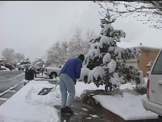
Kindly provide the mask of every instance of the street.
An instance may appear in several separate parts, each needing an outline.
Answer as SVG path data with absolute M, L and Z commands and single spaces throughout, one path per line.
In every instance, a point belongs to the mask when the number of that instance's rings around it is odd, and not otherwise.
M 9 88 L 21 83 L 21 81 L 25 78 L 24 73 L 23 71 L 0 71 L 0 93 L 2 93 L 7 90 L 9 89 Z

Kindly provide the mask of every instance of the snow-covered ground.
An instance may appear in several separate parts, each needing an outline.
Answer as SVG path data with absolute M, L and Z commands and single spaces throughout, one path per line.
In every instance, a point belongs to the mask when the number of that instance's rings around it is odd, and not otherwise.
M 124 93 L 123 96 L 123 97 L 120 95 L 113 96 L 97 95 L 93 97 L 105 108 L 120 116 L 121 117 L 125 120 L 137 120 L 150 119 L 154 119 L 158 118 L 158 115 L 150 111 L 146 111 L 143 107 L 141 101 L 141 99 L 145 96 L 140 95 L 136 96 L 128 93 Z
M 61 101 L 60 96 L 59 84 L 54 91 L 51 92 L 46 95 L 37 95 L 42 88 L 44 87 L 48 87 L 50 88 L 55 86 L 55 84 L 52 84 L 47 81 L 33 81 L 35 80 L 31 81 L 21 89 L 13 96 L 6 101 L 5 103 L 0 106 L 1 113 L 0 114 L 0 122 L 60 122 L 57 109 L 53 106 L 56 105 L 60 105 Z M 143 108 L 141 100 L 145 95 L 140 95 L 136 96 L 128 93 L 124 93 L 122 98 L 120 95 L 110 96 L 97 95 L 93 97 L 99 102 L 106 108 L 117 114 L 125 119 L 132 119 L 151 118 L 155 118 L 159 117 L 155 114 L 149 111 L 147 111 Z M 97 88 L 93 83 L 87 84 L 83 82 L 77 82 L 76 87 L 76 96 L 79 97 L 83 91 L 87 89 L 91 90 L 100 89 L 104 89 L 104 85 Z M 121 88 L 128 88 L 132 89 L 131 84 L 127 83 L 129 84 L 122 85 Z

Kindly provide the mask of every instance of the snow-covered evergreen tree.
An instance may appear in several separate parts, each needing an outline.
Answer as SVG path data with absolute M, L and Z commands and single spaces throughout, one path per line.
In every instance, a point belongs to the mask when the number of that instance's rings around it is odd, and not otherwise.
M 126 36 L 125 32 L 121 30 L 117 30 L 113 28 L 111 24 L 116 20 L 112 20 L 109 13 L 107 13 L 105 18 L 101 20 L 101 27 L 102 29 L 100 34 L 101 35 L 96 38 L 90 41 L 92 42 L 91 46 L 86 56 L 84 63 L 84 67 L 82 68 L 82 72 L 81 76 L 84 80 L 85 83 L 95 82 L 94 83 L 96 86 L 103 85 L 105 85 L 105 91 L 107 92 L 111 92 L 112 88 L 119 87 L 120 83 L 120 82 L 119 78 L 122 76 L 128 81 L 134 80 L 138 83 L 143 82 L 142 75 L 142 73 L 137 67 L 133 66 L 126 66 L 125 61 L 136 57 L 136 55 L 140 56 L 143 52 L 139 49 L 134 47 L 135 48 L 126 48 L 126 49 L 118 47 L 117 46 L 116 42 L 120 42 L 120 38 Z M 119 60 L 123 60 L 123 62 L 119 62 Z
M 29 58 L 24 59 L 22 62 L 21 62 L 17 64 L 17 66 L 19 70 L 23 70 L 31 66 L 31 62 Z
M 45 59 L 42 57 L 38 57 L 40 58 L 36 58 L 33 62 L 32 65 L 38 66 L 38 67 L 42 68 L 45 63 Z

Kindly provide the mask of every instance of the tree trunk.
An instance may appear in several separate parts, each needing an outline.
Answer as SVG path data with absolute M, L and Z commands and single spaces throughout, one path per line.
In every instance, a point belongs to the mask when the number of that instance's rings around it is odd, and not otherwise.
M 105 92 L 108 93 L 108 84 L 106 84 L 105 87 Z

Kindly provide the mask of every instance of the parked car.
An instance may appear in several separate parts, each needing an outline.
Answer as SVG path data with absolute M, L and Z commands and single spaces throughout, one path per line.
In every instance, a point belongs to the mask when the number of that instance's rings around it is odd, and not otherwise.
M 5 67 L 10 69 L 11 70 L 15 68 L 13 66 L 9 64 L 5 64 Z
M 61 68 L 47 67 L 45 67 L 44 75 L 45 73 L 48 77 L 49 76 L 50 79 L 56 78 L 59 74 L 61 70 Z
M 10 70 L 4 66 L 0 66 L 0 70 Z
M 149 76 L 147 83 L 147 95 L 146 97 L 142 99 L 142 103 L 145 109 L 153 112 L 159 115 L 159 118 L 158 118 L 160 122 L 162 122 L 162 49 L 161 49 L 155 60 L 150 73 Z
M 5 64 L 4 63 L 0 63 L 0 66 L 5 66 Z

